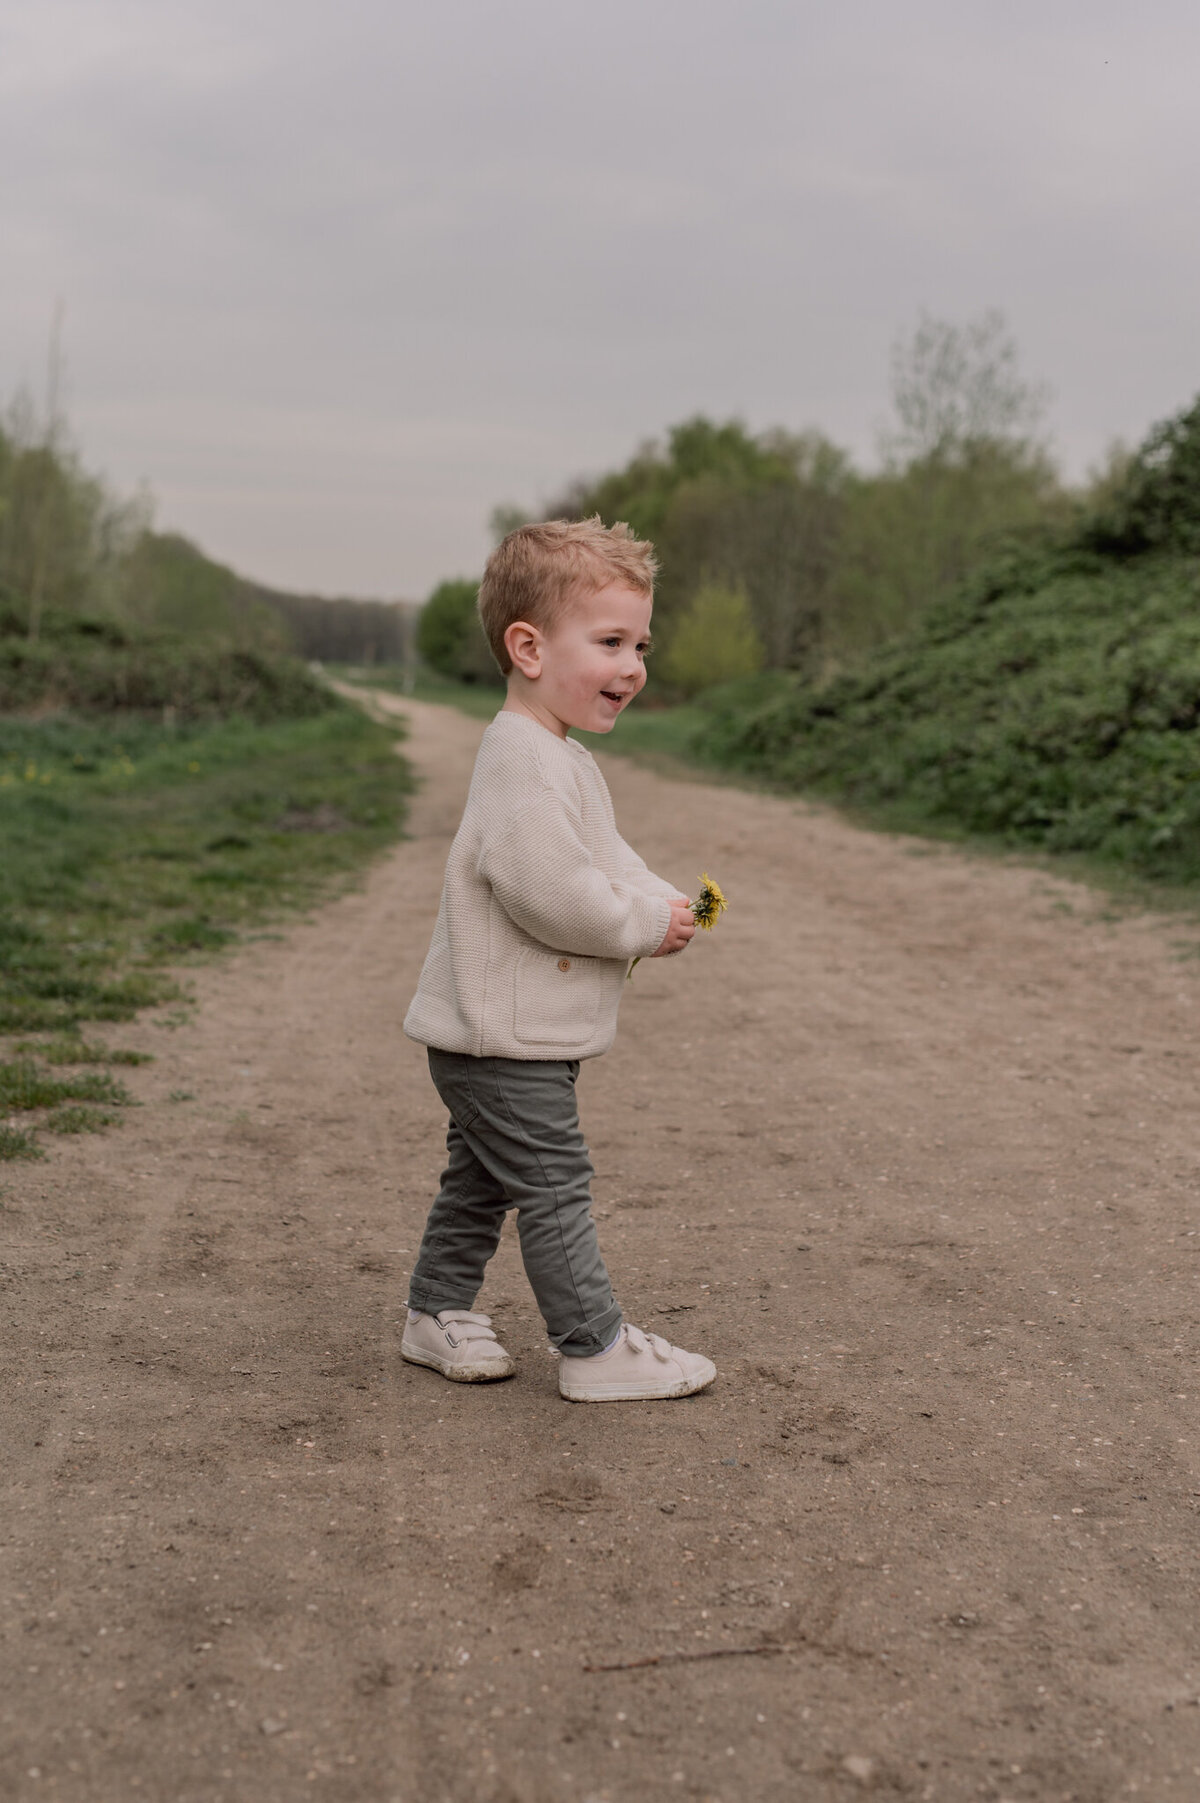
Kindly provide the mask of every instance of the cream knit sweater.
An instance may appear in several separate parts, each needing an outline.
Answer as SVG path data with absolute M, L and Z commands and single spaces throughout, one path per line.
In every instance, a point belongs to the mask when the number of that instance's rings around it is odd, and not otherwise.
M 410 1038 L 446 1051 L 531 1060 L 572 1060 L 598 1055 L 611 1046 L 630 959 L 654 953 L 667 933 L 674 887 L 654 875 L 618 834 L 606 784 L 590 752 L 573 740 L 563 740 L 527 716 L 501 711 L 484 733 L 462 820 L 450 852 L 433 939 L 403 1029 Z

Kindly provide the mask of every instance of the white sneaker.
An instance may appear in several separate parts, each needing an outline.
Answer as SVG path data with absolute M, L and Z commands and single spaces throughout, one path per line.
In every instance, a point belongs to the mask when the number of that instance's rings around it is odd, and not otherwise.
M 406 1361 L 434 1369 L 452 1382 L 489 1382 L 511 1377 L 516 1369 L 514 1360 L 498 1342 L 488 1315 L 460 1310 L 445 1310 L 435 1315 L 410 1313 L 402 1338 L 401 1353 Z
M 703 1355 L 689 1353 L 654 1334 L 625 1323 L 615 1344 L 602 1354 L 576 1358 L 564 1353 L 559 1356 L 559 1387 L 561 1396 L 571 1401 L 596 1402 L 679 1398 L 702 1390 L 713 1382 L 717 1374 L 715 1365 Z

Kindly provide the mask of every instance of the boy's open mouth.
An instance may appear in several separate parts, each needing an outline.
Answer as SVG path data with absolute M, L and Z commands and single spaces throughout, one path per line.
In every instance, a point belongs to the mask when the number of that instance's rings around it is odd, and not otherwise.
M 602 695 L 607 699 L 616 704 L 619 705 L 627 698 L 626 695 L 610 691 L 601 691 Z

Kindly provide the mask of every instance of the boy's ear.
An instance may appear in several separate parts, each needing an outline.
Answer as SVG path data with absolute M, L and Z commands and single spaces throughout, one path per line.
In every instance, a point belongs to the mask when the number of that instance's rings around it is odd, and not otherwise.
M 525 621 L 515 621 L 506 629 L 503 641 L 513 667 L 529 680 L 540 676 L 543 635 L 537 627 Z

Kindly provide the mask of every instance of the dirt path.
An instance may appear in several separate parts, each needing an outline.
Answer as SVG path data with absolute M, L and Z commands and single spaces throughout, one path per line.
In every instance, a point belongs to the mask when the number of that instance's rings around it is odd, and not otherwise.
M 638 966 L 616 1048 L 580 1081 L 603 1240 L 628 1314 L 716 1358 L 719 1386 L 690 1402 L 592 1410 L 561 1403 L 508 1233 L 484 1297 L 522 1368 L 509 1385 L 455 1389 L 397 1359 L 404 1281 L 439 1164 L 441 1120 L 420 1052 L 400 1035 L 480 727 L 448 710 L 407 705 L 422 789 L 405 842 L 357 894 L 199 974 L 196 1018 L 173 1031 L 141 1021 L 123 1035 L 159 1056 L 134 1078 L 145 1107 L 117 1134 L 56 1147 L 50 1164 L 4 1171 L 0 1217 L 6 1314 L 0 1795 L 23 1799 L 419 1803 L 823 1803 L 867 1793 L 917 1799 L 1193 1799 L 1200 1795 L 1197 1401 L 1200 1140 L 1195 1082 L 1200 964 L 1179 954 L 1180 923 L 1113 920 L 1089 893 L 1030 871 L 861 832 L 799 803 L 663 779 L 612 758 L 606 767 L 626 835 L 685 886 L 710 867 L 734 903 L 718 932 L 675 961 Z

